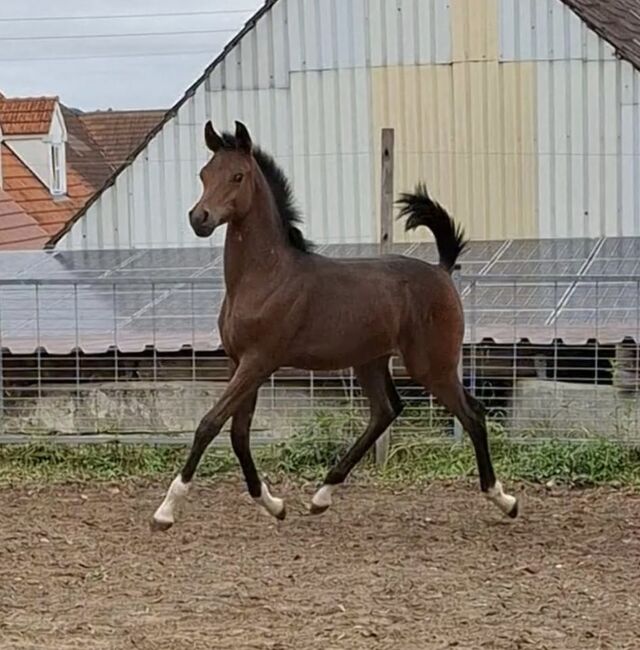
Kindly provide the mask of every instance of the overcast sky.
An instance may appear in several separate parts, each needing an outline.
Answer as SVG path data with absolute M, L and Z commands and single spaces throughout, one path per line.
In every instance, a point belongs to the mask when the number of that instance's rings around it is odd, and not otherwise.
M 0 92 L 8 96 L 58 95 L 65 104 L 82 109 L 165 108 L 173 104 L 261 4 L 261 0 L 86 0 L 0 0 Z

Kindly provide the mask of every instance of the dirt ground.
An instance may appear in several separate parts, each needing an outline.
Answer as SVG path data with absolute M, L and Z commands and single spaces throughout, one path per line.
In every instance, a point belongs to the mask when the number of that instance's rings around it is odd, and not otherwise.
M 289 518 L 281 523 L 264 516 L 244 494 L 239 480 L 215 486 L 200 486 L 192 492 L 176 526 L 168 533 L 152 535 L 146 526 L 167 485 L 70 486 L 0 489 L 0 648 L 50 650 L 136 649 L 207 650 L 241 649 L 306 650 L 393 648 L 398 650 L 463 649 L 640 649 L 640 495 L 611 490 L 567 491 L 520 486 L 523 514 L 515 523 L 506 520 L 467 483 L 394 491 L 378 487 L 350 486 L 341 491 L 332 510 L 317 519 L 306 515 L 305 503 L 313 489 L 278 485 L 274 492 L 288 497 Z

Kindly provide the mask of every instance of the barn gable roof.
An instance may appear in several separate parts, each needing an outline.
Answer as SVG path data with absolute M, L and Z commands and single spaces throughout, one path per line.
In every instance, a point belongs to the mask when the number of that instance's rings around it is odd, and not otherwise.
M 561 0 L 581 18 L 589 28 L 613 47 L 620 58 L 626 60 L 633 65 L 636 69 L 640 70 L 640 40 L 638 36 L 640 32 L 640 0 Z
M 640 31 L 640 0 L 559 0 L 567 6 L 595 33 L 610 44 L 620 58 L 626 60 L 640 71 L 640 39 L 636 38 Z M 196 92 L 218 65 L 222 63 L 248 32 L 254 28 L 259 21 L 279 0 L 264 0 L 264 4 L 252 15 L 240 31 L 236 34 L 176 103 L 155 125 L 117 168 L 100 189 L 67 223 L 65 227 L 50 239 L 45 248 L 53 248 L 87 212 L 91 207 L 144 150 L 153 139 L 177 114 L 179 110 Z
M 83 207 L 73 218 L 69 220 L 64 228 L 50 239 L 45 248 L 53 248 L 58 242 L 88 210 L 109 187 L 113 185 L 119 176 L 137 157 L 147 146 L 154 137 L 162 130 L 166 123 L 173 119 L 177 114 L 180 108 L 194 95 L 197 90 L 206 80 L 217 66 L 224 61 L 228 54 L 232 51 L 245 35 L 253 29 L 261 17 L 269 11 L 279 0 L 265 0 L 264 4 L 249 18 L 243 27 L 227 44 L 216 58 L 207 66 L 203 72 L 176 103 L 156 124 L 134 150 L 130 152 L 125 161 L 121 163 L 103 186 Z

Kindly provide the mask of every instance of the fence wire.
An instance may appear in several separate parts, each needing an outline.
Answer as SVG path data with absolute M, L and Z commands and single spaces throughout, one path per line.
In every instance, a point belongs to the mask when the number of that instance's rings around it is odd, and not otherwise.
M 143 440 L 169 444 L 188 441 L 203 414 L 215 403 L 229 379 L 229 363 L 219 346 L 217 319 L 224 288 L 207 278 L 170 278 L 158 279 L 127 277 L 79 280 L 0 280 L 0 442 L 21 442 L 43 434 L 57 441 L 88 442 L 116 438 L 131 442 Z M 639 406 L 640 277 L 560 276 L 553 277 L 465 275 L 457 279 L 465 306 L 466 328 L 461 374 L 463 382 L 487 407 L 492 426 L 513 439 L 552 439 L 573 440 L 601 437 L 628 443 L 640 443 Z M 283 367 L 261 388 L 252 437 L 258 444 L 302 433 L 352 438 L 366 425 L 366 403 L 352 371 L 310 372 Z M 454 421 L 407 373 L 400 358 L 393 359 L 393 377 L 407 408 L 393 427 L 392 435 L 455 439 Z

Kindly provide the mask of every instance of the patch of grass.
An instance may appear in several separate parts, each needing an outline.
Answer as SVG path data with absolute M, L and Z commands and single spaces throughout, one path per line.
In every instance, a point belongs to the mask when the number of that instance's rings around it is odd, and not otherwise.
M 186 456 L 184 448 L 119 445 L 115 444 L 72 446 L 38 443 L 24 446 L 0 446 L 0 482 L 30 481 L 111 480 L 134 478 L 156 478 L 170 476 L 180 468 Z M 583 486 L 613 484 L 640 487 L 640 449 L 620 445 L 604 440 L 585 442 L 544 441 L 521 444 L 510 442 L 501 428 L 493 424 L 490 436 L 492 455 L 497 474 L 504 479 L 562 483 Z M 357 411 L 319 412 L 286 440 L 253 451 L 260 469 L 275 478 L 319 480 L 341 457 L 366 425 Z M 473 449 L 469 441 L 457 444 L 442 436 L 430 437 L 407 430 L 394 438 L 385 468 L 376 468 L 369 454 L 357 468 L 358 476 L 389 482 L 412 482 L 475 476 L 477 472 Z M 238 470 L 238 464 L 230 449 L 213 447 L 205 456 L 199 470 L 199 477 L 219 477 Z
M 70 446 L 39 442 L 31 445 L 10 445 L 0 446 L 0 481 L 26 480 L 47 481 L 88 480 L 113 480 L 138 477 L 149 478 L 173 473 L 185 460 L 185 450 L 181 448 L 125 445 L 114 444 Z M 212 449 L 204 458 L 200 468 L 201 476 L 216 476 L 236 468 L 236 462 L 230 450 Z

